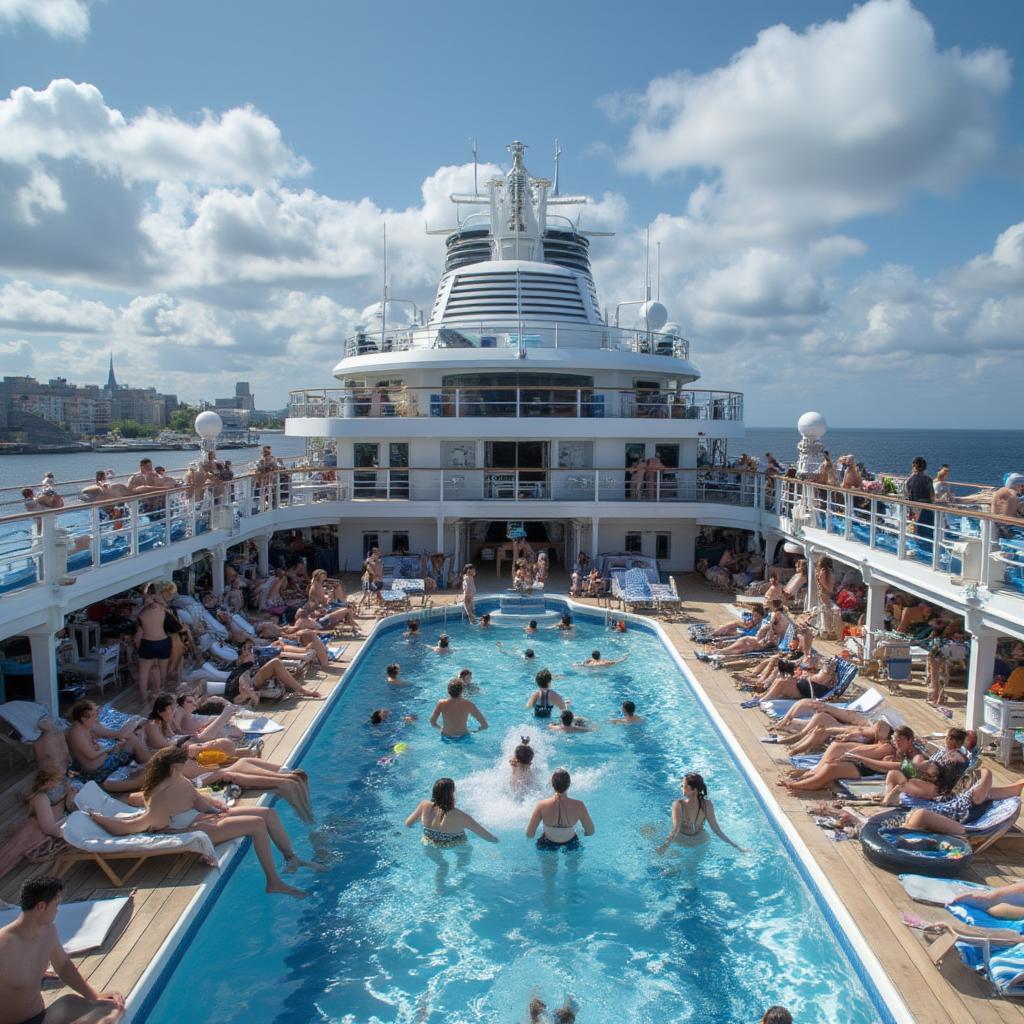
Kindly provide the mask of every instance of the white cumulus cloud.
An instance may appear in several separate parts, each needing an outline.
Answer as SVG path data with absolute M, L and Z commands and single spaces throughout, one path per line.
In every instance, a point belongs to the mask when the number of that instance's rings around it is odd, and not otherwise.
M 24 22 L 35 25 L 55 37 L 67 36 L 77 40 L 83 40 L 88 33 L 90 21 L 88 1 L 84 0 L 0 0 L 0 23 L 12 27 Z

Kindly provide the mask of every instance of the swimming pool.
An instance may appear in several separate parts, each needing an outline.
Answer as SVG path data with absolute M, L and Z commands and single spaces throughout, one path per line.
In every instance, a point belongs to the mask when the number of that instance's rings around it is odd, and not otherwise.
M 393 619 L 365 646 L 301 760 L 311 779 L 319 824 L 312 838 L 333 860 L 329 872 L 309 877 L 311 897 L 303 902 L 267 896 L 252 852 L 236 862 L 218 895 L 156 980 L 134 1020 L 158 1024 L 182 1021 L 184 1009 L 220 1023 L 518 1021 L 535 992 L 555 1007 L 566 994 L 577 997 L 581 1021 L 749 1021 L 774 1002 L 788 1006 L 800 1022 L 872 1022 L 911 1019 L 884 1006 L 863 965 L 849 955 L 831 912 L 811 889 L 775 823 L 666 647 L 649 626 L 612 635 L 599 617 L 580 615 L 572 640 L 549 631 L 526 640 L 519 627 L 449 627 L 454 654 L 439 657 L 427 648 L 441 625 L 424 624 L 424 640 L 406 645 Z M 586 800 L 598 829 L 579 855 L 540 855 L 522 833 L 535 796 L 518 803 L 509 790 L 508 754 L 524 734 L 537 746 L 537 795 L 546 795 L 550 771 L 564 764 L 573 774 L 571 794 Z M 497 846 L 471 840 L 469 852 L 448 851 L 435 861 L 403 821 L 442 774 L 456 778 L 459 804 L 501 838 Z M 675 856 L 657 857 L 653 849 L 669 829 L 668 809 L 682 775 L 692 769 L 704 774 L 724 831 L 751 852 L 741 854 L 717 840 Z M 451 674 L 470 667 L 483 690 L 475 699 L 490 720 L 490 729 L 459 745 L 444 744 L 425 721 Z M 602 726 L 594 733 L 569 737 L 546 732 L 523 709 L 537 667 L 518 656 L 528 644 L 557 675 L 556 688 Z M 382 704 L 420 717 L 413 725 L 369 726 L 368 711 Z M 604 724 L 627 696 L 635 701 L 647 724 L 626 728 Z M 609 658 L 630 652 L 624 665 L 593 671 L 570 669 L 596 646 Z M 398 690 L 384 683 L 384 666 L 394 660 L 417 685 Z M 285 805 L 277 804 L 302 851 L 304 830 Z M 396 758 L 394 744 L 409 745 Z

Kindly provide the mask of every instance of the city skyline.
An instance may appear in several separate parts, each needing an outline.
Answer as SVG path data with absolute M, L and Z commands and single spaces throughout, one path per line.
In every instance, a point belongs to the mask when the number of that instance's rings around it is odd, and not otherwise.
M 656 288 L 692 343 L 703 386 L 744 390 L 751 425 L 787 425 L 807 408 L 819 408 L 835 425 L 939 426 L 955 417 L 964 427 L 1015 426 L 1010 404 L 991 401 L 997 382 L 1024 369 L 1018 313 L 1024 308 L 1024 224 L 1017 222 L 1024 120 L 1014 61 L 1022 49 L 1022 12 L 989 4 L 968 11 L 936 2 L 739 2 L 714 11 L 600 4 L 544 12 L 546 32 L 527 47 L 531 65 L 554 69 L 618 45 L 617 60 L 593 57 L 588 75 L 564 75 L 556 92 L 524 73 L 475 76 L 476 61 L 450 62 L 439 76 L 431 56 L 450 43 L 478 56 L 501 35 L 492 16 L 458 3 L 444 20 L 401 2 L 384 55 L 356 45 L 337 59 L 337 40 L 373 36 L 374 12 L 300 4 L 247 18 L 239 3 L 167 8 L 70 0 L 56 7 L 11 0 L 0 16 L 0 193 L 0 373 L 104 377 L 109 347 L 132 379 L 156 379 L 190 402 L 247 378 L 269 407 L 285 405 L 287 388 L 328 386 L 346 334 L 372 319 L 382 282 L 384 225 L 390 242 L 390 291 L 428 308 L 442 263 L 442 239 L 423 233 L 454 224 L 448 193 L 473 189 L 472 139 L 478 139 L 480 180 L 508 166 L 505 143 L 521 137 L 532 173 L 552 174 L 555 137 L 560 138 L 562 188 L 595 197 L 581 212 L 583 227 L 616 233 L 593 241 L 593 265 L 602 307 L 643 295 L 648 229 Z

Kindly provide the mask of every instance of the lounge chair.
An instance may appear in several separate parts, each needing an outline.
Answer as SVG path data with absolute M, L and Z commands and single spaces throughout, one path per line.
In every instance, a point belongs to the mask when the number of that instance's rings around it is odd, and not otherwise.
M 177 833 L 143 833 L 124 836 L 113 836 L 92 820 L 84 811 L 90 811 L 112 816 L 136 816 L 140 809 L 120 802 L 107 795 L 97 784 L 90 782 L 76 795 L 75 802 L 79 810 L 74 811 L 62 825 L 62 834 L 70 849 L 55 857 L 53 873 L 60 878 L 76 863 L 95 862 L 115 887 L 122 887 L 150 857 L 172 855 L 177 858 L 194 855 L 213 865 L 218 860 L 210 837 L 200 831 Z M 112 866 L 115 861 L 127 861 L 127 870 L 120 873 Z
M 728 655 L 718 654 L 712 654 L 709 659 L 715 668 L 724 668 L 726 664 L 743 663 L 760 660 L 791 650 L 796 639 L 795 626 L 791 621 L 779 644 L 755 649 L 747 652 Z M 726 643 L 730 643 L 736 638 L 728 638 Z
M 410 609 L 411 605 L 408 592 L 402 587 L 380 591 L 379 595 L 382 602 L 379 612 L 382 617 L 388 615 L 406 611 Z
M 27 701 L 10 701 L 0 705 L 0 741 L 12 752 L 29 764 L 34 763 L 34 754 L 32 745 L 42 734 L 38 727 L 38 722 L 44 718 L 52 717 L 50 710 L 40 703 Z
M 626 611 L 634 611 L 638 609 L 655 607 L 657 602 L 652 587 L 644 570 L 635 568 L 627 571 L 622 577 L 620 607 Z
M 966 934 L 952 924 L 951 931 L 945 931 L 926 948 L 933 963 L 937 964 L 951 951 L 955 949 L 965 966 L 975 973 L 985 977 L 1001 997 L 1024 997 L 1024 942 L 1014 942 L 1012 938 L 986 937 Z
M 392 581 L 391 590 L 398 591 L 405 591 L 411 603 L 413 598 L 419 597 L 421 606 L 426 605 L 426 593 L 425 580 L 413 578 L 411 579 L 397 578 Z
M 965 825 L 965 836 L 971 844 L 976 855 L 1003 838 L 1019 839 L 1024 838 L 1024 832 L 1015 826 L 1021 811 L 1021 799 L 1017 797 L 1009 797 L 994 802 L 983 815 L 970 824 Z M 900 801 L 901 807 L 930 809 L 932 802 L 901 795 Z

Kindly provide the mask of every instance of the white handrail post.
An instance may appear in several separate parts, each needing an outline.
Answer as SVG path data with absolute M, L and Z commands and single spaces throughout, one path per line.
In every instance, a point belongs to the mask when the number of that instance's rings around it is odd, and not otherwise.
M 91 519 L 91 566 L 96 569 L 100 564 L 101 542 L 100 529 L 102 521 L 99 506 L 95 505 L 90 509 Z
M 940 563 L 940 540 L 942 536 L 942 512 L 935 512 L 933 515 L 933 521 L 932 553 L 931 566 L 933 570 L 938 571 Z
M 442 503 L 445 499 L 445 470 L 441 468 L 440 475 L 439 499 Z
M 517 384 L 515 391 L 515 414 L 516 418 L 520 418 L 521 402 L 521 389 Z
M 576 393 L 576 418 L 582 418 L 582 389 L 577 388 Z M 556 329 L 557 331 L 557 324 Z
M 656 471 L 655 488 L 655 498 L 656 502 L 660 502 L 661 484 L 661 470 Z
M 519 469 L 517 468 L 514 472 L 514 501 L 517 502 L 519 501 Z
M 874 497 L 870 498 L 869 523 L 869 548 L 876 548 L 877 526 L 878 499 Z
M 42 554 L 39 575 L 39 582 L 50 583 L 56 578 L 55 566 L 56 562 L 55 539 L 56 541 L 55 518 L 51 514 L 41 518 L 40 524 L 41 528 L 40 538 Z
M 853 494 L 847 490 L 844 494 L 844 509 L 845 525 L 844 536 L 847 540 L 851 539 L 853 532 L 853 524 L 852 520 L 853 512 Z
M 599 487 L 600 481 L 600 470 L 594 469 L 594 479 L 593 477 L 594 491 L 593 500 L 597 503 L 600 499 L 600 491 Z
M 172 538 L 171 509 L 172 505 L 171 500 L 171 492 L 165 491 L 163 497 L 164 533 L 164 542 L 165 546 L 169 546 L 171 542 Z
M 993 545 L 993 535 L 997 525 L 990 519 L 984 517 L 980 520 L 981 534 L 981 557 L 982 561 L 981 576 L 981 583 L 986 587 L 990 588 L 992 579 Z
M 455 389 L 455 418 L 460 418 L 460 404 L 461 388 L 457 387 Z
M 140 506 L 139 499 L 135 499 L 129 503 L 130 527 L 130 556 L 136 556 L 139 552 Z
M 897 555 L 899 559 L 904 560 L 906 557 L 906 542 L 907 536 L 908 514 L 909 510 L 907 505 L 900 503 L 897 505 L 898 513 L 898 540 Z

